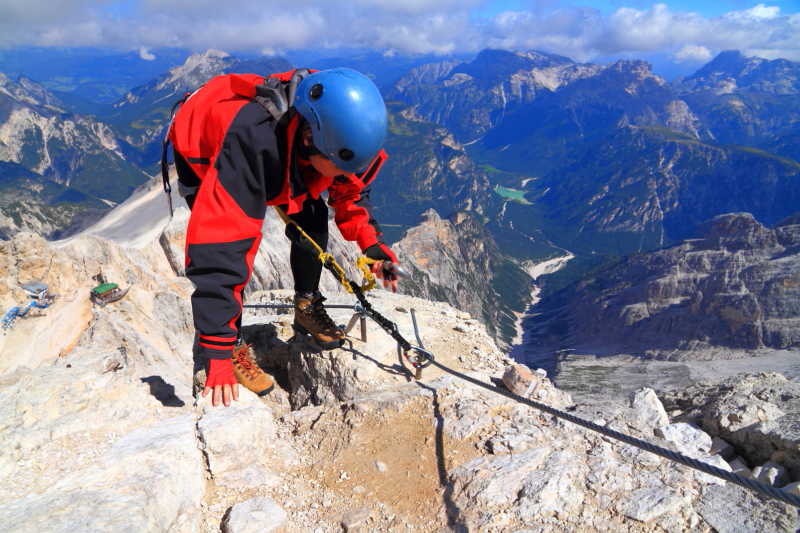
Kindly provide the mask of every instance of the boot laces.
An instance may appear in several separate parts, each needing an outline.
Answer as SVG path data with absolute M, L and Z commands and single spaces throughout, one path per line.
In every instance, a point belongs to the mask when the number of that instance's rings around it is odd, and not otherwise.
M 243 345 L 237 349 L 234 355 L 234 362 L 250 375 L 256 374 L 258 370 L 249 356 L 249 345 Z
M 334 330 L 339 328 L 327 312 L 323 304 L 325 297 L 320 297 L 312 303 L 312 315 L 316 321 L 320 322 L 323 328 Z

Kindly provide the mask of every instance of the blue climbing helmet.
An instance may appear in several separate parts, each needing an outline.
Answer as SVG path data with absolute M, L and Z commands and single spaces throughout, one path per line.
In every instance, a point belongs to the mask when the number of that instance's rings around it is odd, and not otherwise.
M 295 108 L 310 124 L 314 146 L 342 170 L 355 173 L 367 167 L 383 146 L 386 136 L 388 122 L 386 108 L 379 90 L 371 80 L 357 71 L 347 68 L 336 68 L 312 73 L 303 79 L 298 86 L 294 101 Z

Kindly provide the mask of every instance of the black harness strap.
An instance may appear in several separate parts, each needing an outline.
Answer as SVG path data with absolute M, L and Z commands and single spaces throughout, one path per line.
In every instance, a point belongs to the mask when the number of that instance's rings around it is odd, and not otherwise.
M 169 136 L 172 124 L 177 108 L 185 102 L 191 94 L 187 92 L 184 97 L 174 104 L 170 112 L 169 119 L 162 144 L 161 165 L 161 170 L 163 187 L 166 194 L 171 218 L 173 217 L 173 205 L 171 195 L 172 190 L 169 178 L 168 149 L 170 142 Z

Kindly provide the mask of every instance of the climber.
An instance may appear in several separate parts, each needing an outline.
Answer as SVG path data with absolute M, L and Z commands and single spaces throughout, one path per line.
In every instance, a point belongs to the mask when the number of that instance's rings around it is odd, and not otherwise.
M 368 208 L 369 187 L 387 156 L 382 148 L 387 130 L 387 111 L 378 89 L 367 77 L 351 69 L 339 68 L 321 71 L 295 70 L 263 77 L 253 74 L 229 74 L 215 77 L 183 101 L 168 130 L 168 140 L 172 142 L 180 192 L 191 210 L 186 243 L 186 274 L 195 286 L 192 302 L 195 326 L 195 370 L 207 370 L 202 396 L 212 392 L 212 406 L 238 399 L 237 381 L 260 395 L 271 391 L 274 380 L 254 363 L 247 346 L 241 342 L 242 292 L 251 275 L 267 206 L 278 206 L 325 249 L 328 239 L 328 209 L 321 195 L 326 190 L 339 230 L 347 240 L 356 241 L 366 256 L 377 261 L 370 267 L 387 288 L 397 291 L 397 257 L 381 240 L 382 232 Z M 327 314 L 319 288 L 322 266 L 316 254 L 303 246 L 294 226 L 287 225 L 286 234 L 291 240 L 290 264 L 294 280 L 294 328 L 301 333 L 310 334 L 322 349 L 340 347 L 346 335 Z

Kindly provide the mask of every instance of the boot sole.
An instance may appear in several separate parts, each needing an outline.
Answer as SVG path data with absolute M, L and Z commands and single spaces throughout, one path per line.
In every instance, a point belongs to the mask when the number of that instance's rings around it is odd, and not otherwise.
M 262 391 L 257 393 L 256 394 L 261 397 L 265 396 L 274 390 L 274 384 Z
M 294 323 L 292 326 L 297 335 L 303 336 L 307 336 L 316 346 L 323 350 L 330 350 L 342 347 L 344 343 L 344 339 L 336 341 L 322 342 L 317 339 L 305 328 L 301 324 Z

